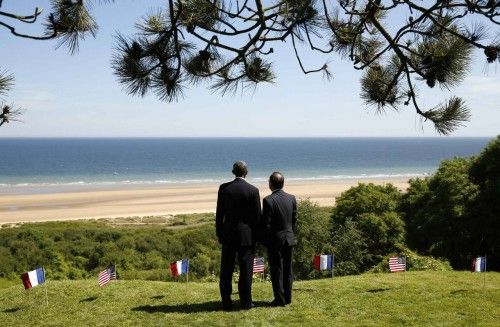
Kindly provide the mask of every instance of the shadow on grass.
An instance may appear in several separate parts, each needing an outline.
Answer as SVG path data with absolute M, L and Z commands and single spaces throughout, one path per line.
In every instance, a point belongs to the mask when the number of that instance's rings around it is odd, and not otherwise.
M 367 292 L 372 293 L 378 293 L 388 291 L 391 289 L 389 288 L 373 288 L 375 289 L 371 289 L 367 290 Z
M 84 298 L 80 300 L 80 303 L 87 302 L 92 302 L 94 301 L 99 297 L 95 296 L 89 296 L 91 297 Z
M 145 305 L 132 308 L 131 311 L 136 311 L 150 313 L 195 313 L 206 312 L 223 311 L 222 305 L 220 301 L 209 301 L 211 302 L 199 303 L 184 304 L 172 305 Z M 256 308 L 259 307 L 265 307 L 269 306 L 267 302 L 257 301 L 258 302 L 253 302 Z M 233 311 L 239 311 L 239 306 L 236 304 Z
M 15 308 L 11 308 L 3 310 L 4 313 L 14 313 L 22 309 L 19 307 L 13 307 Z
M 151 299 L 160 300 L 158 299 L 162 299 L 166 296 L 162 295 L 155 295 L 157 296 L 152 296 Z
M 468 290 L 464 289 L 457 289 L 459 290 L 454 290 L 449 293 L 452 295 L 459 294 L 468 292 Z

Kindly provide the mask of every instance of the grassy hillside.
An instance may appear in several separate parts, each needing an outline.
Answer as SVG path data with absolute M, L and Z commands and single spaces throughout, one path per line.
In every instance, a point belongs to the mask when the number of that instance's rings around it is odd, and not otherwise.
M 265 305 L 271 298 L 271 285 L 267 282 L 255 282 L 254 287 L 254 300 L 256 308 L 249 311 L 223 312 L 220 308 L 217 283 L 191 283 L 186 287 L 185 282 L 117 281 L 103 288 L 98 287 L 95 280 L 48 282 L 49 307 L 45 307 L 44 288 L 40 286 L 25 292 L 20 283 L 14 286 L 5 285 L 0 291 L 0 320 L 3 326 L 127 326 L 278 326 L 300 325 L 309 326 L 432 326 L 497 326 L 500 319 L 500 273 L 486 273 L 486 286 L 483 288 L 483 275 L 466 272 L 411 272 L 405 274 L 372 274 L 299 282 L 294 284 L 293 305 L 283 308 L 271 308 Z

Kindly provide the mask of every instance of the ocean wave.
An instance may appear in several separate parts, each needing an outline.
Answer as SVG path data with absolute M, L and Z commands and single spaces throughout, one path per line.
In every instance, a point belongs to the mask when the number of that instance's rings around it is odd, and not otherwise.
M 86 181 L 64 182 L 57 182 L 35 183 L 14 183 L 10 184 L 6 183 L 0 183 L 0 187 L 48 187 L 55 186 L 53 187 L 76 186 L 102 186 L 125 185 L 152 185 L 159 184 L 157 185 L 166 184 L 188 184 L 203 183 L 222 182 L 222 180 L 212 179 L 189 179 L 187 180 L 140 180 L 132 181 L 134 180 L 112 181 Z
M 161 185 L 188 184 L 221 183 L 229 180 L 222 178 L 207 178 L 205 179 L 191 179 L 177 180 L 171 179 L 143 180 L 100 181 L 82 181 L 56 182 L 34 183 L 0 183 L 0 188 L 26 188 L 49 187 L 76 187 L 80 186 L 91 187 L 117 186 L 124 185 Z M 406 173 L 384 174 L 380 173 L 378 174 L 360 174 L 348 175 L 344 174 L 334 175 L 304 176 L 305 177 L 297 176 L 287 177 L 286 181 L 316 181 L 370 179 L 399 179 L 430 176 L 428 173 Z M 268 177 L 248 177 L 249 182 L 267 182 Z
M 430 175 L 427 173 L 405 173 L 403 174 L 370 174 L 348 175 L 330 175 L 307 177 L 291 177 L 286 179 L 289 181 L 308 181 L 329 180 L 342 180 L 365 179 L 397 179 L 404 178 L 425 177 Z

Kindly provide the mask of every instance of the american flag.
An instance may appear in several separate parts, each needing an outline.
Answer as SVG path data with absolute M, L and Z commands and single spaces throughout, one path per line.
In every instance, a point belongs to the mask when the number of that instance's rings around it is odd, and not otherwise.
M 264 258 L 262 257 L 254 257 L 253 266 L 253 273 L 263 273 L 265 269 L 264 264 Z
M 103 286 L 110 282 L 110 280 L 116 280 L 116 270 L 115 266 L 109 266 L 108 268 L 99 273 L 98 278 L 98 283 L 101 288 Z
M 397 257 L 390 257 L 389 260 L 389 268 L 390 272 L 398 272 L 405 271 L 406 269 L 406 257 L 404 256 L 401 256 Z

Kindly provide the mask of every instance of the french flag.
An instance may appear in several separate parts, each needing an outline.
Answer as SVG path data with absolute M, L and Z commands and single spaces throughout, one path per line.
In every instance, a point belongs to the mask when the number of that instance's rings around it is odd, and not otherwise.
M 321 270 L 332 270 L 334 265 L 334 256 L 331 254 L 327 254 L 323 255 L 316 255 L 314 259 L 314 267 L 316 271 Z
M 183 274 L 187 274 L 189 270 L 189 260 L 185 259 L 177 261 L 175 261 L 170 264 L 170 267 L 173 278 Z
M 45 283 L 45 273 L 44 269 L 41 267 L 31 271 L 22 274 L 21 277 L 25 289 L 29 289 L 41 284 Z
M 473 259 L 472 266 L 472 271 L 475 272 L 485 272 L 486 270 L 486 257 L 484 256 L 482 257 L 477 257 Z

